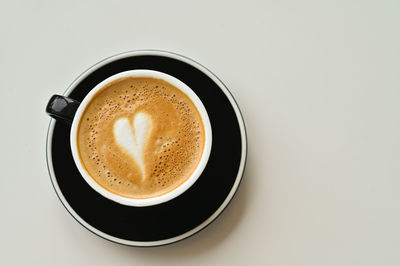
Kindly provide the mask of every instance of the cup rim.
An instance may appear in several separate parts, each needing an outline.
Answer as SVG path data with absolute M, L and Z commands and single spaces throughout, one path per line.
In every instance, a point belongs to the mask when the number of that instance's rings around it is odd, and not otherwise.
M 103 196 L 120 204 L 135 207 L 143 207 L 157 205 L 169 201 L 185 192 L 194 184 L 201 175 L 206 166 L 211 152 L 212 140 L 212 132 L 211 125 L 207 111 L 200 99 L 193 90 L 180 80 L 168 74 L 158 71 L 143 69 L 137 69 L 120 72 L 107 78 L 98 84 L 86 95 L 76 111 L 72 124 L 70 134 L 70 145 L 74 161 L 81 175 L 84 179 L 92 188 Z M 186 181 L 174 189 L 162 195 L 154 197 L 141 199 L 135 198 L 128 198 L 115 194 L 104 188 L 95 181 L 86 170 L 81 161 L 77 146 L 77 136 L 79 124 L 85 109 L 96 94 L 107 84 L 111 82 L 124 77 L 144 77 L 161 79 L 173 85 L 191 99 L 200 114 L 203 123 L 205 135 L 205 141 L 201 158 L 195 170 Z

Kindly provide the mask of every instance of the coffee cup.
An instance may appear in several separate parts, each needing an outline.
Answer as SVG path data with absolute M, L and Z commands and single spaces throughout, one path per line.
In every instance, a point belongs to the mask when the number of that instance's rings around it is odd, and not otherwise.
M 81 102 L 64 96 L 54 95 L 47 105 L 46 112 L 53 118 L 71 123 L 70 138 L 70 147 L 76 167 L 87 184 L 104 197 L 124 205 L 138 207 L 157 205 L 174 199 L 189 189 L 198 179 L 204 170 L 211 152 L 212 138 L 211 126 L 206 109 L 196 94 L 185 83 L 170 75 L 157 71 L 141 69 L 122 72 L 109 77 L 94 87 Z

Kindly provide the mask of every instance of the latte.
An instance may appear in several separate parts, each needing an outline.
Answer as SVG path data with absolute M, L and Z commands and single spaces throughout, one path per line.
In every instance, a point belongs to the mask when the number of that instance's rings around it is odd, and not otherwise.
M 141 199 L 160 196 L 173 190 L 185 182 L 191 175 L 199 164 L 203 152 L 205 141 L 204 126 L 200 115 L 196 107 L 187 95 L 172 85 L 160 79 L 148 78 L 127 77 L 116 80 L 103 87 L 91 100 L 86 107 L 79 123 L 77 137 L 78 151 L 81 162 L 86 171 L 100 186 L 113 193 L 124 197 Z

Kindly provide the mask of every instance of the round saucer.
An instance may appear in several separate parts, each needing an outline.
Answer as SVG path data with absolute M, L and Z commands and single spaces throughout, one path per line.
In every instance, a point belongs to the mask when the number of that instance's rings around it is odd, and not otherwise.
M 209 225 L 227 206 L 237 190 L 241 180 L 245 166 L 247 151 L 247 141 L 244 123 L 239 108 L 226 87 L 215 75 L 195 61 L 177 54 L 163 51 L 148 50 L 127 52 L 110 57 L 96 64 L 85 71 L 70 85 L 64 95 L 72 98 L 81 101 L 89 91 L 106 78 L 122 71 L 137 69 L 148 69 L 163 72 L 173 76 L 180 80 L 190 87 L 202 101 L 208 113 L 212 128 L 213 143 L 208 163 L 201 176 L 192 187 L 178 197 L 159 205 L 144 207 L 132 207 L 121 205 L 105 198 L 91 188 L 81 176 L 73 160 L 69 144 L 70 125 L 51 119 L 47 137 L 47 163 L 52 184 L 60 200 L 69 213 L 82 225 L 90 231 L 108 240 L 122 244 L 133 246 L 155 246 L 169 244 L 191 236 Z

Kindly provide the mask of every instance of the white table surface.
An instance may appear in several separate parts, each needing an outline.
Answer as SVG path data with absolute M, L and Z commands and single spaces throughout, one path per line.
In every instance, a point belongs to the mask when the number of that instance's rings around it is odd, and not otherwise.
M 0 195 L 0 265 L 305 265 L 400 265 L 400 1 L 336 1 L 283 1 L 125 1 L 115 1 L 105 4 L 100 1 L 0 1 L 0 116 L 1 120 L 0 147 L 1 176 Z M 249 140 L 248 163 L 243 182 L 235 198 L 223 214 L 209 227 L 192 238 L 169 246 L 145 249 L 120 246 L 97 237 L 78 224 L 66 211 L 56 196 L 49 179 L 45 159 L 45 139 L 49 120 L 44 111 L 48 98 L 55 93 L 62 93 L 77 75 L 97 61 L 119 52 L 144 48 L 163 49 L 183 54 L 205 65 L 224 81 L 239 103 L 245 119 Z

